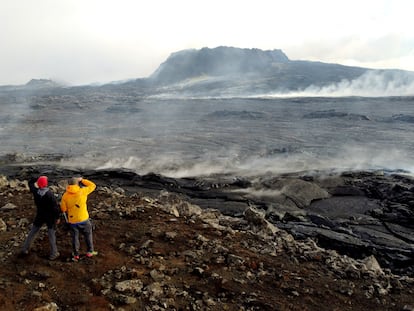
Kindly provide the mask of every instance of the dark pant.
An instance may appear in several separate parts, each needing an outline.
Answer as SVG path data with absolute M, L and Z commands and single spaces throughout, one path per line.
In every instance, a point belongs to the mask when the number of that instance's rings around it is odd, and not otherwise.
M 42 225 L 33 224 L 31 229 L 24 243 L 22 251 L 24 252 L 28 252 L 33 241 L 37 235 Z M 48 235 L 50 247 L 50 255 L 53 256 L 57 254 L 56 238 L 56 234 L 55 226 L 49 226 L 48 224 Z
M 77 256 L 78 254 L 79 256 L 80 245 L 79 238 L 79 234 L 83 234 L 87 247 L 87 252 L 93 252 L 94 250 L 93 242 L 92 225 L 89 219 L 87 221 L 80 223 L 76 224 L 72 224 L 70 225 L 71 229 L 72 241 L 73 255 Z

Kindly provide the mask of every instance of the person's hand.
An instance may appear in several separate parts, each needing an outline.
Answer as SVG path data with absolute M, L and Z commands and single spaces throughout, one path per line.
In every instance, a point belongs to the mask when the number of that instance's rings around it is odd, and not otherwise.
M 59 225 L 61 221 L 60 219 L 57 219 L 56 222 L 57 225 Z

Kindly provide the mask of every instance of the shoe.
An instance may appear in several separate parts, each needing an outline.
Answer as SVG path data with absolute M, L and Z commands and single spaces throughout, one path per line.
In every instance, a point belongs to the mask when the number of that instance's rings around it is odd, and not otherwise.
M 29 255 L 29 251 L 27 250 L 22 250 L 20 253 L 21 256 L 25 256 Z
M 80 256 L 78 255 L 73 255 L 72 260 L 74 262 L 78 262 L 80 258 Z
M 53 255 L 50 255 L 49 257 L 49 261 L 50 259 L 52 261 L 57 259 L 60 255 L 60 253 L 58 252 Z
M 99 254 L 98 253 L 97 251 L 90 251 L 92 252 L 88 252 L 86 253 L 86 257 L 90 258 Z

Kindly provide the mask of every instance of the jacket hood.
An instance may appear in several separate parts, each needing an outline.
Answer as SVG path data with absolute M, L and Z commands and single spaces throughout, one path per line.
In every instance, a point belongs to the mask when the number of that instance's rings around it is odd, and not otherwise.
M 69 185 L 66 187 L 66 191 L 69 193 L 77 193 L 81 190 L 80 189 L 79 185 Z
M 40 196 L 44 196 L 49 189 L 48 187 L 43 187 L 45 188 L 41 188 L 37 190 L 37 192 Z

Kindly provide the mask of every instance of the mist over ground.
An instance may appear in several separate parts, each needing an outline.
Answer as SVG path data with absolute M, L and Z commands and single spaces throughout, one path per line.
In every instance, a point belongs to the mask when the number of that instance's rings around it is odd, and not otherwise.
M 68 95 L 48 97 L 15 98 L 0 107 L 2 116 L 0 133 L 3 143 L 0 148 L 0 153 L 4 155 L 17 153 L 26 158 L 44 154 L 56 155 L 62 165 L 90 168 L 129 168 L 140 174 L 152 172 L 175 177 L 196 176 L 213 174 L 256 175 L 268 172 L 277 173 L 307 170 L 398 169 L 412 172 L 413 154 L 412 135 L 414 123 L 412 108 L 414 97 L 327 97 L 174 99 L 159 99 L 130 96 L 119 98 L 96 94 L 86 99 Z
M 15 167 L 21 174 L 30 174 L 38 170 L 57 176 L 81 171 L 117 184 L 134 185 L 138 191 L 166 190 L 190 197 L 192 203 L 207 208 L 215 208 L 226 214 L 239 216 L 252 204 L 266 212 L 266 218 L 277 226 L 294 234 L 295 238 L 316 237 L 320 242 L 351 256 L 368 255 L 376 249 L 382 265 L 412 272 L 412 257 L 412 245 L 410 221 L 412 196 L 412 181 L 410 176 L 414 173 L 413 112 L 414 96 L 410 95 L 413 78 L 412 73 L 391 71 L 366 71 L 355 79 L 346 79 L 360 73 L 360 69 L 308 63 L 288 64 L 286 79 L 273 75 L 261 78 L 260 73 L 243 75 L 239 80 L 232 75 L 212 77 L 187 74 L 185 79 L 166 84 L 149 79 L 111 85 L 70 88 L 55 86 L 49 81 L 35 80 L 17 89 L 0 88 L 0 163 L 11 173 Z M 297 80 L 298 66 L 302 71 L 304 65 L 312 69 L 305 70 L 303 78 Z M 270 87 L 279 82 L 284 83 L 286 89 Z M 319 72 L 323 73 L 323 79 L 311 79 Z M 351 212 L 345 220 L 342 216 L 342 211 Z M 343 240 L 354 241 L 343 248 Z M 400 92 L 407 96 L 389 96 Z M 335 75 L 342 71 L 344 79 Z M 361 90 L 365 96 L 355 96 Z M 392 223 L 384 225 L 384 219 Z
M 152 172 L 174 177 L 205 176 L 212 174 L 250 175 L 316 170 L 351 170 L 376 169 L 412 171 L 413 156 L 412 129 L 414 122 L 413 104 L 414 96 L 414 73 L 400 70 L 381 70 L 305 61 L 292 61 L 280 50 L 267 51 L 226 47 L 218 47 L 213 49 L 187 50 L 174 53 L 148 78 L 98 86 L 63 87 L 49 80 L 32 80 L 24 86 L 0 86 L 0 136 L 3 143 L 0 147 L 0 156 L 14 155 L 27 163 L 39 156 L 49 155 L 62 165 L 96 169 L 111 168 L 127 168 L 142 174 Z
M 181 106 L 182 110 L 180 117 L 168 115 L 161 123 L 165 125 L 169 121 L 169 130 L 158 132 L 154 129 L 152 138 L 147 141 L 148 145 L 134 155 L 119 157 L 114 156 L 100 167 L 104 168 L 123 167 L 136 170 L 141 173 L 155 172 L 174 177 L 196 176 L 222 173 L 236 175 L 259 175 L 270 172 L 275 174 L 298 171 L 319 170 L 327 170 L 399 169 L 412 171 L 412 149 L 410 129 L 414 123 L 398 120 L 389 105 L 398 106 L 403 115 L 409 115 L 413 99 L 400 100 L 389 98 L 373 99 L 351 98 L 293 98 L 295 99 L 271 100 L 245 99 L 231 100 L 201 100 L 193 110 L 192 119 L 185 119 L 186 105 L 164 100 L 157 105 Z M 146 155 L 137 155 L 150 149 L 156 150 Z M 187 105 L 192 106 L 195 104 L 191 101 Z M 406 105 L 405 114 L 402 109 Z
M 398 96 L 412 96 L 414 93 L 414 82 L 412 74 L 410 73 L 399 71 L 369 71 L 353 81 L 346 80 L 326 86 L 320 87 L 310 86 L 303 91 L 301 95 L 316 96 L 354 96 L 375 97 Z

